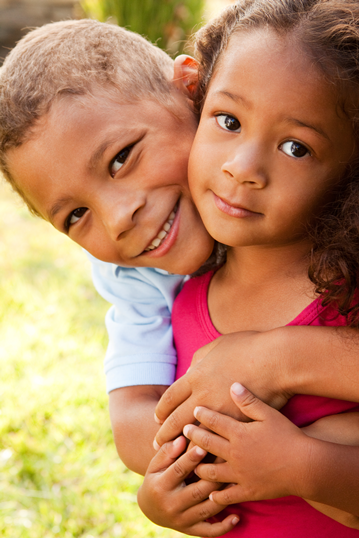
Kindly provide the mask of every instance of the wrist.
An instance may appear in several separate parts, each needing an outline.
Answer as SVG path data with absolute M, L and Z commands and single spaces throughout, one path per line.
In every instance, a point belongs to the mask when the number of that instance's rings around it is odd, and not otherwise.
M 274 390 L 278 395 L 281 401 L 281 406 L 279 408 L 290 398 L 297 393 L 296 390 L 301 380 L 298 379 L 299 373 L 296 363 L 296 353 L 298 346 L 296 332 L 288 329 L 296 329 L 293 327 L 280 327 L 264 333 L 258 333 L 258 338 L 265 338 L 265 341 L 260 346 L 269 351 L 270 363 L 264 363 L 262 368 L 270 368 L 272 372 L 273 386 Z
M 285 326 L 273 330 L 273 337 L 275 341 L 277 360 L 277 369 L 278 383 L 283 393 L 289 399 L 295 394 L 311 394 L 313 378 L 315 381 L 315 365 L 312 360 L 313 354 L 313 347 L 315 347 L 315 328 L 304 326 Z

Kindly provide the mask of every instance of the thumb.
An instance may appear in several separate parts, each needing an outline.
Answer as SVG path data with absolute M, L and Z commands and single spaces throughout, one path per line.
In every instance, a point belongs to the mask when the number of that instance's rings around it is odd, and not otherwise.
M 187 442 L 184 436 L 181 436 L 173 441 L 168 442 L 162 445 L 158 451 L 152 459 L 149 464 L 147 472 L 151 473 L 155 473 L 163 471 L 175 462 L 182 453 L 183 453 L 187 446 Z
M 262 421 L 269 418 L 274 410 L 269 406 L 263 402 L 254 395 L 242 385 L 236 382 L 231 387 L 230 391 L 232 399 L 236 405 L 244 415 L 253 420 L 258 421 Z
M 191 363 L 191 367 L 195 366 L 197 364 L 207 356 L 218 344 L 221 341 L 222 337 L 218 337 L 218 338 L 210 342 L 197 350 L 194 354 Z

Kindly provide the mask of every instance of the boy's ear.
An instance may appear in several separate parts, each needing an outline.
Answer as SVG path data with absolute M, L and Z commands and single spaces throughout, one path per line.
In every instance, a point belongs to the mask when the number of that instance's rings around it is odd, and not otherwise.
M 174 59 L 174 70 L 173 83 L 178 90 L 179 90 L 192 100 L 193 100 L 195 92 L 197 88 L 198 80 L 198 62 L 193 58 L 187 55 L 180 55 Z

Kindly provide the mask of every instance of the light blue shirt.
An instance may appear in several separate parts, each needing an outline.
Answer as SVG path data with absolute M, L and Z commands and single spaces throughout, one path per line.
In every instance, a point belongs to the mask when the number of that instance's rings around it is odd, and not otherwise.
M 144 268 L 126 268 L 100 261 L 87 253 L 92 265 L 93 282 L 100 295 L 112 305 L 107 314 L 105 320 L 110 342 L 104 360 L 107 391 L 109 392 L 117 388 L 138 385 L 170 385 L 174 382 L 177 358 L 173 343 L 171 320 L 171 313 L 174 300 L 181 288 L 186 277 L 170 274 L 160 269 Z

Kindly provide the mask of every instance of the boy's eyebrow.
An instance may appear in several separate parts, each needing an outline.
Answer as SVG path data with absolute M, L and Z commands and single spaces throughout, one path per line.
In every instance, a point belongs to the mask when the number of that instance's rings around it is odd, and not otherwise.
M 106 150 L 107 148 L 111 146 L 118 141 L 119 137 L 118 134 L 110 139 L 107 139 L 102 142 L 99 146 L 93 153 L 90 158 L 88 163 L 88 167 L 91 169 L 96 168 L 97 165 L 103 154 Z
M 64 205 L 65 205 L 71 202 L 72 198 L 69 196 L 64 196 L 56 201 L 51 207 L 48 212 L 49 219 L 52 224 L 54 222 L 53 221 L 56 215 L 60 212 Z

